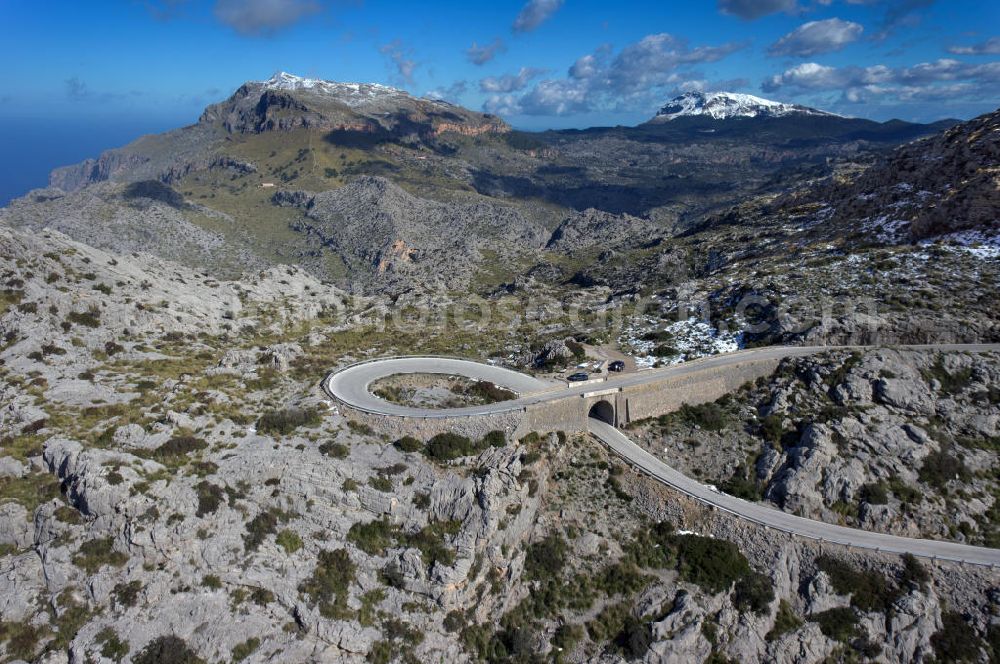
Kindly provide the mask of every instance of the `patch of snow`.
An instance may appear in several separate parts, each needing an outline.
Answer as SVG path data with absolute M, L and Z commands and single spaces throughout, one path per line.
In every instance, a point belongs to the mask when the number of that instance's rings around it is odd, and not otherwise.
M 649 368 L 658 363 L 675 364 L 705 356 L 731 352 L 741 349 L 744 345 L 743 331 L 721 332 L 705 321 L 695 317 L 690 318 L 652 329 L 661 330 L 670 334 L 673 340 L 662 342 L 676 350 L 676 355 L 665 357 L 656 357 L 651 354 L 660 342 L 643 340 L 641 336 L 650 331 L 650 327 L 637 326 L 627 329 L 623 339 L 624 345 L 632 347 L 637 368 Z
M 719 92 L 711 93 L 689 92 L 671 100 L 658 111 L 654 119 L 658 121 L 667 121 L 686 116 L 706 116 L 715 119 L 725 119 L 737 117 L 780 117 L 790 115 L 811 115 L 840 117 L 834 114 L 799 105 L 779 102 L 741 93 Z
M 961 231 L 943 235 L 930 239 L 924 240 L 919 243 L 921 247 L 941 246 L 970 254 L 978 258 L 989 259 L 1000 258 L 1000 230 L 995 229 L 991 231 L 973 230 Z
M 336 82 L 302 77 L 284 72 L 277 72 L 269 79 L 260 83 L 265 90 L 282 90 L 291 91 L 306 90 L 337 97 L 340 102 L 352 107 L 358 106 L 388 98 L 399 97 L 411 97 L 408 93 L 400 89 L 376 83 Z

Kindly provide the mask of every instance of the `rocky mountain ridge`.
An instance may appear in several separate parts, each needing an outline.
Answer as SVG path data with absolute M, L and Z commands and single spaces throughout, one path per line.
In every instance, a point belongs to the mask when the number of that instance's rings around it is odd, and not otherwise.
M 734 118 L 777 118 L 789 116 L 817 116 L 840 117 L 835 114 L 801 105 L 784 103 L 766 99 L 745 93 L 691 91 L 674 98 L 660 108 L 650 123 L 669 122 L 678 118 L 703 116 L 717 120 L 724 120 Z

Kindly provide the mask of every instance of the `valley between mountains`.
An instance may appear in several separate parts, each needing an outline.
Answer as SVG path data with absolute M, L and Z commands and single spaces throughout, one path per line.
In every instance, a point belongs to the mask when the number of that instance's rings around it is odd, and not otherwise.
M 0 662 L 621 662 L 991 662 L 1000 660 L 1000 569 L 842 547 L 790 536 L 710 508 L 634 470 L 588 433 L 484 431 L 479 435 L 389 436 L 341 412 L 320 385 L 328 372 L 363 360 L 396 355 L 445 355 L 485 362 L 561 383 L 573 372 L 602 377 L 616 359 L 626 373 L 764 345 L 869 347 L 784 359 L 775 371 L 719 399 L 620 426 L 642 448 L 691 478 L 775 510 L 868 531 L 1000 548 L 1000 354 L 894 348 L 906 344 L 1000 343 L 1000 110 L 966 121 L 877 123 L 735 93 L 685 93 L 640 126 L 536 132 L 514 130 L 500 118 L 380 85 L 320 81 L 283 73 L 243 85 L 188 125 L 53 171 L 50 181 L 0 211 Z M 439 374 L 409 374 L 369 386 L 378 399 L 429 408 L 490 404 L 518 396 L 498 385 Z

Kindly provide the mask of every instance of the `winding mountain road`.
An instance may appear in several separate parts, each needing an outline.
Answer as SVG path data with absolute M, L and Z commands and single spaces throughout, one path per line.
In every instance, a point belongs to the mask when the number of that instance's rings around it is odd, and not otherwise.
M 364 412 L 378 415 L 424 418 L 489 415 L 521 409 L 526 406 L 583 394 L 595 389 L 595 383 L 575 385 L 547 382 L 510 370 L 466 360 L 435 357 L 382 358 L 356 364 L 330 374 L 323 383 L 325 390 L 337 401 Z M 720 492 L 684 475 L 640 447 L 613 426 L 591 418 L 588 429 L 616 454 L 647 475 L 701 502 L 763 526 L 806 538 L 859 548 L 988 566 L 1000 567 L 1000 550 L 943 541 L 902 537 L 840 526 L 796 516 L 760 503 L 752 503 Z M 371 385 L 381 378 L 402 373 L 440 373 L 490 381 L 519 393 L 519 399 L 491 404 L 449 409 L 416 408 L 384 401 L 371 393 Z M 874 347 L 768 347 L 715 356 L 654 370 L 611 377 L 596 384 L 602 389 L 644 384 L 705 369 L 734 365 L 749 359 L 762 360 L 804 356 L 837 349 L 869 349 Z M 926 350 L 946 352 L 1000 352 L 1000 344 L 935 344 L 891 347 L 900 350 Z

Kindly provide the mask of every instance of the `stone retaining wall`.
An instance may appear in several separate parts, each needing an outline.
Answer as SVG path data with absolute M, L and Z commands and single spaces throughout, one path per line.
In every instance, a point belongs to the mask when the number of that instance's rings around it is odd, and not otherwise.
M 490 415 L 420 418 L 371 414 L 340 403 L 339 410 L 351 420 L 368 425 L 377 433 L 393 439 L 408 435 L 424 440 L 443 432 L 453 432 L 477 440 L 492 430 L 502 430 L 510 437 L 519 438 L 533 431 L 544 433 L 555 431 L 575 432 L 586 431 L 589 411 L 599 401 L 608 401 L 615 409 L 616 425 L 673 412 L 685 404 L 694 405 L 713 401 L 736 390 L 748 382 L 773 373 L 781 360 L 749 360 L 735 365 L 710 368 L 641 385 L 621 388 L 616 392 L 588 397 L 573 396 L 545 402 L 515 411 Z M 593 392 L 604 392 L 599 384 L 595 384 Z

